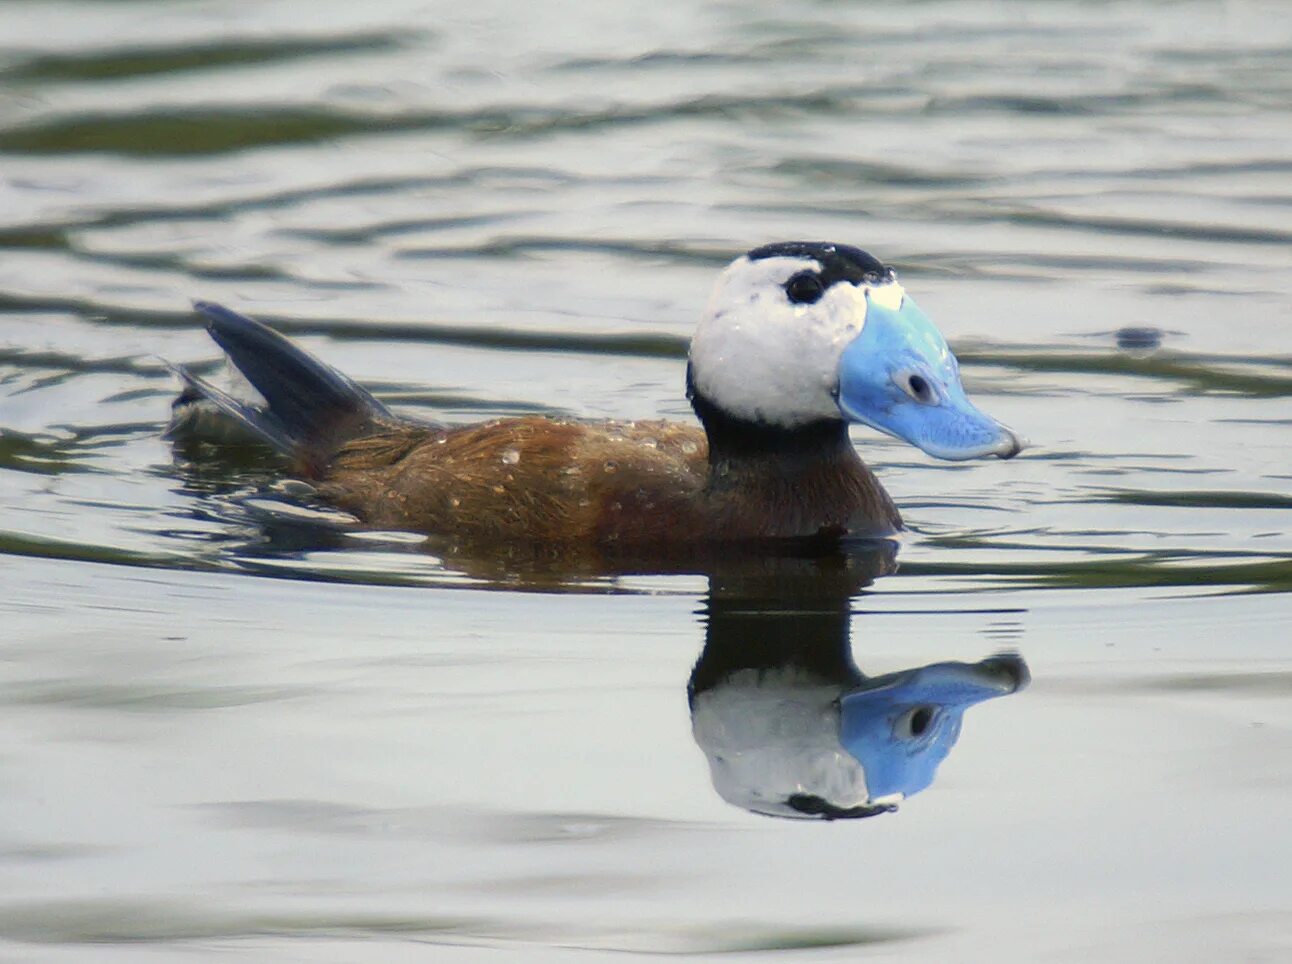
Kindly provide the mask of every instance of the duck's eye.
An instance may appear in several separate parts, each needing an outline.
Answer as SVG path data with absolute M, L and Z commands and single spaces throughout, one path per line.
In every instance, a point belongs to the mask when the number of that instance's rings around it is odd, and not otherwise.
M 788 298 L 792 303 L 801 304 L 811 304 L 817 302 L 822 296 L 825 289 L 819 275 L 811 271 L 803 271 L 794 275 L 786 282 L 785 287 Z
M 918 373 L 906 372 L 898 375 L 895 380 L 899 386 L 913 399 L 922 404 L 935 404 L 938 400 L 937 394 L 927 379 Z

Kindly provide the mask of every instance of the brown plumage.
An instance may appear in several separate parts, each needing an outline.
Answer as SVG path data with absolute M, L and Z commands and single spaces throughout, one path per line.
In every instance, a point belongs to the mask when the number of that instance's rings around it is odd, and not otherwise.
M 841 424 L 837 444 L 812 455 L 790 452 L 774 460 L 711 449 L 702 429 L 663 421 L 603 423 L 524 417 L 455 428 L 392 424 L 374 426 L 367 435 L 344 443 L 328 458 L 310 457 L 298 466 L 317 483 L 321 496 L 373 526 L 430 533 L 455 543 L 530 542 L 545 544 L 579 543 L 626 550 L 693 542 L 740 542 L 791 537 L 836 539 L 842 535 L 890 532 L 901 525 L 896 509 L 852 449 Z

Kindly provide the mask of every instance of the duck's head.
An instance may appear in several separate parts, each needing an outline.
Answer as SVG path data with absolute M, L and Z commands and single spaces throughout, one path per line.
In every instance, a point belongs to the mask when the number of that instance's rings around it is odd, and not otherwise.
M 903 290 L 892 269 L 858 248 L 831 243 L 783 242 L 754 249 L 724 269 L 691 346 L 688 381 L 696 406 L 754 426 L 790 431 L 827 421 L 859 422 L 906 441 L 940 459 L 963 460 L 992 456 L 1011 458 L 1023 448 L 1024 441 L 1007 427 L 978 410 L 966 397 L 955 358 L 942 335 Z

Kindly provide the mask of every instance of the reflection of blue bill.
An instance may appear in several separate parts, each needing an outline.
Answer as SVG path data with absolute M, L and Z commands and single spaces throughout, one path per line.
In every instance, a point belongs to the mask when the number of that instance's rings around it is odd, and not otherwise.
M 997 656 L 977 664 L 943 663 L 875 678 L 859 690 L 841 697 L 840 742 L 862 765 L 870 804 L 897 802 L 930 786 L 938 768 L 957 741 L 965 709 L 977 703 L 1017 691 L 1029 681 L 1023 660 L 1013 656 Z

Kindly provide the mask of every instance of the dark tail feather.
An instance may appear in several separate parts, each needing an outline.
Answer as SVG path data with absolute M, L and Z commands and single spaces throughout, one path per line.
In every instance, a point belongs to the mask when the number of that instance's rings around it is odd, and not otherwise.
M 387 409 L 369 393 L 336 370 L 320 362 L 274 330 L 250 318 L 214 303 L 199 301 L 193 307 L 206 317 L 208 332 L 268 404 L 264 409 L 240 401 L 181 368 L 177 370 L 185 384 L 185 393 L 196 392 L 280 451 L 311 461 L 317 456 L 326 456 L 330 448 L 367 430 L 373 423 L 392 418 Z

